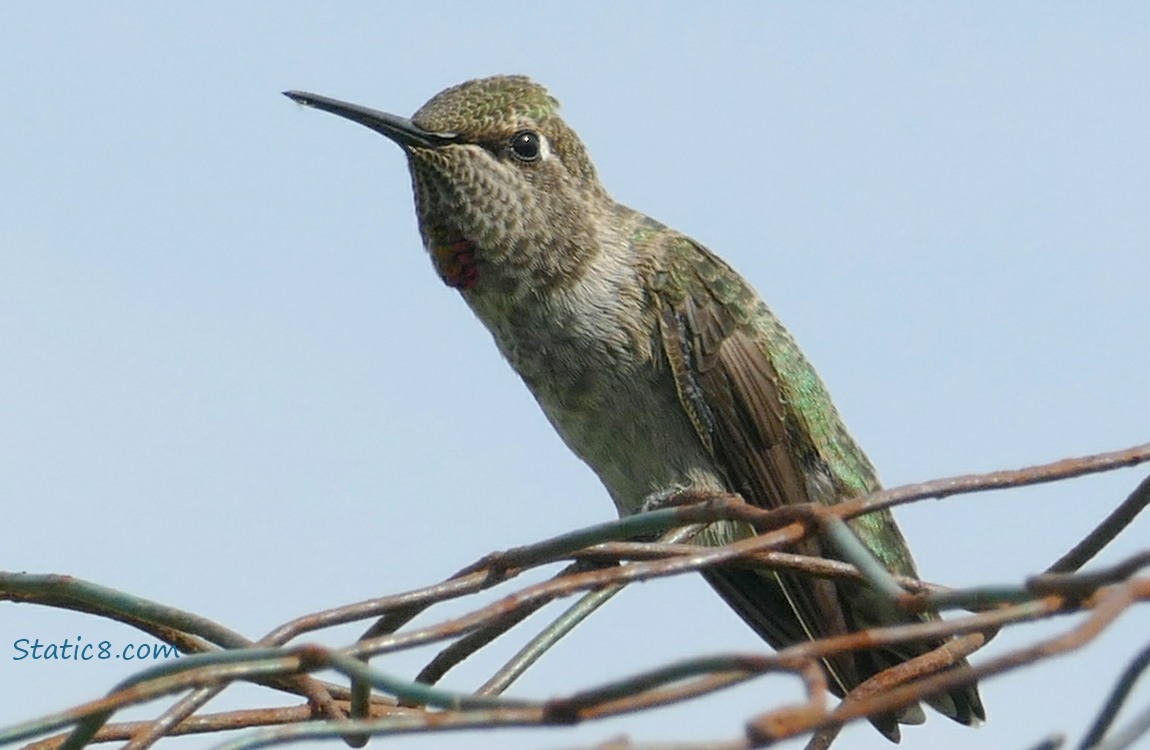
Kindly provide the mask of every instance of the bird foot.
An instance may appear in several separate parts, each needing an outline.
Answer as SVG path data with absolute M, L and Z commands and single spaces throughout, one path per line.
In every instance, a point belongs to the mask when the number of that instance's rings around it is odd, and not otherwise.
M 666 508 L 688 505 L 692 505 L 712 500 L 721 495 L 725 496 L 725 493 L 717 493 L 713 491 L 683 487 L 672 487 L 653 492 L 644 499 L 639 512 L 649 512 Z

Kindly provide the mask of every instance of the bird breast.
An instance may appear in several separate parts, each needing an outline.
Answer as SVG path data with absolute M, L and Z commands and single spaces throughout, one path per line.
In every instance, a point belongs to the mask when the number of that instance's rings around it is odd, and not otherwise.
M 681 406 L 669 369 L 663 363 L 654 310 L 631 264 L 603 253 L 576 282 L 548 290 L 546 296 L 525 295 L 514 304 L 485 302 L 480 288 L 468 295 L 472 307 L 491 332 L 501 352 L 524 381 L 565 443 L 599 475 L 611 494 L 621 515 L 636 512 L 651 492 L 692 486 L 721 489 L 717 472 Z

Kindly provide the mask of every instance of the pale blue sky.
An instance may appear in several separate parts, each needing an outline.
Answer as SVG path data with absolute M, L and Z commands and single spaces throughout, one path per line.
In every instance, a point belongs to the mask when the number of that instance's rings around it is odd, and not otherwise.
M 567 452 L 457 294 L 439 283 L 419 243 L 402 153 L 377 134 L 288 102 L 278 92 L 297 87 L 408 115 L 442 87 L 489 73 L 527 73 L 553 90 L 615 197 L 705 242 L 743 272 L 787 323 L 827 381 L 850 426 L 890 485 L 1117 448 L 1147 440 L 1150 205 L 1150 8 L 1142 4 L 850 4 L 458 3 L 141 3 L 0 5 L 0 181 L 0 497 L 5 498 L 0 568 L 72 574 L 213 617 L 253 638 L 297 614 L 434 582 L 482 554 L 611 518 L 612 504 L 592 474 Z M 919 505 L 898 514 L 926 577 L 950 584 L 1014 582 L 1047 566 L 1137 484 L 1145 469 L 1065 485 Z M 537 667 L 512 693 L 540 698 L 692 654 L 765 648 L 698 579 L 646 584 L 622 595 Z M 905 733 L 905 748 L 1026 747 L 1056 729 L 1078 736 L 1120 668 L 1150 632 L 1143 610 L 1085 652 L 983 685 L 990 723 L 976 733 L 936 716 Z M 128 664 L 12 662 L 15 638 L 141 641 L 132 631 L 80 615 L 0 604 L 0 724 L 97 696 L 132 670 Z M 798 693 L 788 682 L 768 679 L 686 708 L 559 731 L 517 732 L 482 741 L 510 748 L 574 747 L 626 732 L 639 741 L 733 736 L 747 715 Z M 448 686 L 473 687 L 499 661 L 495 655 L 452 673 Z M 215 710 L 277 700 L 270 692 L 241 688 L 212 703 Z M 1146 545 L 1145 518 L 1105 555 L 1109 561 Z M 1035 628 L 1001 636 L 977 661 L 1052 630 Z M 475 738 L 448 735 L 405 743 L 423 748 L 474 748 Z M 845 748 L 888 747 L 870 728 L 857 727 Z M 411 674 L 418 660 L 397 657 L 377 665 Z M 202 737 L 175 746 L 210 747 Z

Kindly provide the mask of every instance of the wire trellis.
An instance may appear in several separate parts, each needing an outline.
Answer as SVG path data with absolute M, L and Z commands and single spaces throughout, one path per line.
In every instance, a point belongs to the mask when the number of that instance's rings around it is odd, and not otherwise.
M 127 750 L 143 750 L 167 736 L 252 729 L 227 738 L 220 748 L 240 750 L 310 738 L 339 738 L 356 748 L 372 737 L 483 728 L 568 725 L 680 703 L 780 671 L 802 679 L 807 702 L 771 708 L 746 720 L 742 735 L 675 746 L 692 750 L 743 750 L 809 734 L 808 750 L 830 747 L 843 724 L 894 710 L 978 679 L 1020 669 L 1087 644 L 1131 608 L 1150 602 L 1150 548 L 1105 569 L 1077 573 L 1150 503 L 1150 476 L 1100 524 L 1042 574 L 1017 585 L 953 589 L 888 574 L 844 522 L 861 514 L 915 501 L 1051 482 L 1150 462 L 1150 444 L 1016 470 L 962 476 L 895 488 L 832 506 L 795 506 L 767 512 L 744 504 L 738 496 L 685 493 L 675 505 L 486 556 L 446 580 L 427 587 L 302 616 L 253 641 L 209 619 L 69 576 L 0 572 L 0 599 L 84 612 L 124 623 L 174 646 L 188 656 L 135 673 L 103 697 L 0 730 L 0 746 L 29 741 L 35 750 L 74 750 L 98 742 L 125 741 Z M 568 632 L 629 583 L 731 565 L 800 571 L 808 575 L 863 580 L 887 596 L 893 608 L 965 611 L 949 620 L 878 628 L 802 643 L 775 653 L 735 653 L 683 660 L 546 701 L 503 698 L 502 693 Z M 565 612 L 541 630 L 475 692 L 465 693 L 435 687 L 447 672 L 552 601 L 578 596 Z M 946 645 L 875 676 L 839 702 L 831 701 L 820 658 L 853 650 L 947 636 Z M 1116 729 L 1113 722 L 1139 676 L 1150 666 L 1150 644 L 1132 657 L 1079 748 L 1119 750 L 1150 732 L 1150 706 Z M 1074 613 L 1087 615 L 1074 628 L 966 668 L 949 668 L 993 638 L 1000 629 Z M 566 562 L 561 571 L 546 581 L 522 586 L 494 602 L 423 627 L 404 629 L 415 616 L 443 603 L 509 584 L 528 570 Z M 304 705 L 200 714 L 203 704 L 235 682 L 250 682 L 305 698 Z M 413 680 L 371 668 L 370 658 L 430 644 L 446 644 Z M 344 624 L 375 619 L 360 639 L 342 648 L 288 645 L 300 636 Z M 754 526 L 757 535 L 719 548 L 686 543 L 708 523 L 737 520 Z M 784 550 L 811 533 L 826 535 L 849 562 L 805 557 Z M 171 698 L 171 705 L 152 721 L 108 723 L 119 710 L 159 698 Z M 339 685 L 310 676 L 320 670 L 333 670 L 347 679 Z M 623 738 L 610 743 L 611 750 L 656 748 Z M 1061 748 L 1066 740 L 1052 735 L 1036 748 Z

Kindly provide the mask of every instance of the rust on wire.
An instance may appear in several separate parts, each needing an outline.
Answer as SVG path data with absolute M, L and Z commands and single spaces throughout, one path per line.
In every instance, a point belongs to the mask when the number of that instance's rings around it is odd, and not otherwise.
M 786 550 L 809 534 L 844 534 L 843 520 L 901 503 L 1056 481 L 1150 461 L 1150 445 L 1014 470 L 956 477 L 890 489 L 833 506 L 794 506 L 767 512 L 747 505 L 736 496 L 684 493 L 672 507 L 486 556 L 446 580 L 424 588 L 318 612 L 285 623 L 254 643 L 210 620 L 68 577 L 0 573 L 0 599 L 75 610 L 124 622 L 199 657 L 174 667 L 145 671 L 105 697 L 15 727 L 0 727 L 0 745 L 83 726 L 66 744 L 64 735 L 49 736 L 26 747 L 43 750 L 94 742 L 129 740 L 129 750 L 142 750 L 165 736 L 264 727 L 259 743 L 342 736 L 351 743 L 369 735 L 576 723 L 679 703 L 766 675 L 785 672 L 802 678 L 808 699 L 748 718 L 744 735 L 686 746 L 702 750 L 732 750 L 761 746 L 788 737 L 812 734 L 808 749 L 828 748 L 844 723 L 898 709 L 974 680 L 1019 669 L 1089 642 L 1131 607 L 1150 601 L 1150 578 L 1140 576 L 1150 564 L 1148 549 L 1104 569 L 1075 572 L 1102 549 L 1150 503 L 1150 478 L 1042 575 L 1011 587 L 955 590 L 875 570 L 864 548 L 845 552 L 846 561 L 808 558 Z M 535 704 L 443 691 L 431 686 L 445 672 L 514 627 L 549 602 L 578 594 L 614 590 L 628 583 L 730 565 L 785 569 L 817 576 L 865 579 L 885 591 L 893 606 L 909 608 L 963 607 L 972 613 L 950 619 L 872 629 L 795 645 L 776 654 L 734 654 L 687 661 Z M 950 638 L 942 647 L 881 673 L 831 707 L 820 659 L 849 651 L 937 637 Z M 1088 617 L 1066 633 L 966 667 L 954 666 L 1005 627 L 1081 611 Z M 527 570 L 564 561 L 572 563 L 552 579 L 526 586 L 461 616 L 409 630 L 406 623 L 428 608 L 506 584 Z M 304 697 L 304 705 L 198 715 L 205 701 L 239 680 Z M 373 670 L 365 661 L 376 655 L 444 641 L 448 645 L 411 683 Z M 358 642 L 341 649 L 286 646 L 301 635 L 339 625 L 378 618 Z M 756 536 L 715 548 L 678 543 L 703 525 L 719 520 L 744 521 L 760 532 Z M 537 650 L 501 670 L 500 691 L 578 621 L 603 602 L 603 597 L 537 637 Z M 120 709 L 166 696 L 181 696 L 154 721 L 103 724 Z M 309 672 L 334 668 L 346 680 L 339 685 L 315 680 Z M 1118 685 L 1106 705 L 1111 717 L 1128 694 Z M 667 531 L 663 541 L 647 544 L 631 542 L 638 528 L 646 539 Z M 1095 733 L 1104 733 L 1110 722 L 1101 715 Z M 600 747 L 637 747 L 624 739 Z

